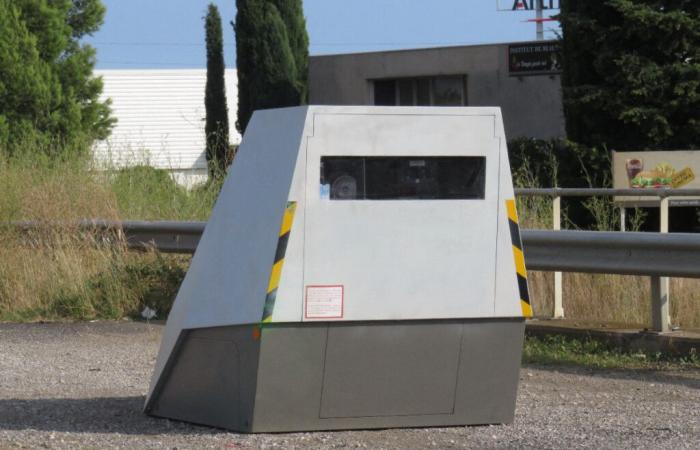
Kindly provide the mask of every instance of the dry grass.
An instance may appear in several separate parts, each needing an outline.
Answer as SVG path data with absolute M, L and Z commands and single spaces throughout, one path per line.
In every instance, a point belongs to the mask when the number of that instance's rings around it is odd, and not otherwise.
M 140 254 L 129 252 L 117 236 L 93 231 L 79 230 L 69 223 L 86 218 L 118 219 L 123 216 L 119 207 L 120 193 L 109 179 L 96 173 L 82 160 L 54 161 L 43 159 L 0 159 L 0 222 L 24 220 L 64 224 L 30 231 L 20 231 L 12 227 L 0 226 L 0 321 L 58 319 L 118 318 L 136 314 L 147 304 L 163 312 L 167 311 L 181 279 L 188 259 L 180 257 L 164 257 L 154 253 Z

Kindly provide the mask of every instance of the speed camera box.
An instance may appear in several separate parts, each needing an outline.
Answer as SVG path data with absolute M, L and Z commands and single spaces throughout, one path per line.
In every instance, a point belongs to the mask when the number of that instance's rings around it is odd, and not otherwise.
M 255 112 L 168 319 L 146 403 L 148 414 L 247 432 L 261 432 L 506 423 L 513 419 L 525 319 L 531 312 L 501 112 L 498 108 L 355 107 L 311 106 Z

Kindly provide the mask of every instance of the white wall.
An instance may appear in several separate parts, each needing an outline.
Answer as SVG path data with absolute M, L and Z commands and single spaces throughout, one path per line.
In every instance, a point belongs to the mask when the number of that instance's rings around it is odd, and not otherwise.
M 118 120 L 109 139 L 96 143 L 94 150 L 96 161 L 109 168 L 140 164 L 149 164 L 155 167 L 170 170 L 176 180 L 182 184 L 191 185 L 206 179 L 207 169 L 205 155 L 205 117 L 204 98 L 206 79 L 206 69 L 155 69 L 151 70 L 99 70 L 94 73 L 103 78 L 104 86 L 102 99 L 111 98 L 113 115 Z M 235 129 L 237 105 L 237 75 L 235 69 L 226 69 L 225 77 L 230 127 L 230 143 L 239 143 L 241 138 Z

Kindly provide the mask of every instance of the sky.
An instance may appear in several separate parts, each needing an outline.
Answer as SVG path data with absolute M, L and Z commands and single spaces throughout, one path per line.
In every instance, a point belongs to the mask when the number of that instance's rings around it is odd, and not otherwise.
M 310 55 L 362 52 L 425 47 L 535 40 L 535 23 L 524 22 L 535 17 L 534 11 L 498 11 L 497 3 L 510 8 L 514 0 L 303 0 L 310 42 Z M 101 30 L 85 40 L 97 49 L 97 69 L 202 68 L 206 66 L 203 18 L 210 0 L 102 0 L 108 10 Z M 227 67 L 235 68 L 235 37 L 230 22 L 235 19 L 235 0 L 214 0 L 221 14 L 225 45 L 225 59 Z M 556 22 L 545 22 L 545 38 L 554 38 L 558 29 Z M 544 11 L 545 18 L 559 11 Z

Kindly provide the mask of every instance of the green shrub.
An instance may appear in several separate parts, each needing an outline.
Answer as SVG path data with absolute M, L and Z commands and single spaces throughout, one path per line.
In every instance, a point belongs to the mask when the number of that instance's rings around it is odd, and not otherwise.
M 592 148 L 561 139 L 544 140 L 525 138 L 508 141 L 509 157 L 516 187 L 554 187 L 581 188 L 594 187 L 600 188 L 611 187 L 611 162 L 609 154 L 606 149 Z
M 120 216 L 125 219 L 140 220 L 207 220 L 220 189 L 220 182 L 213 180 L 189 190 L 177 184 L 165 170 L 142 165 L 118 170 L 111 180 L 111 188 L 115 195 Z

